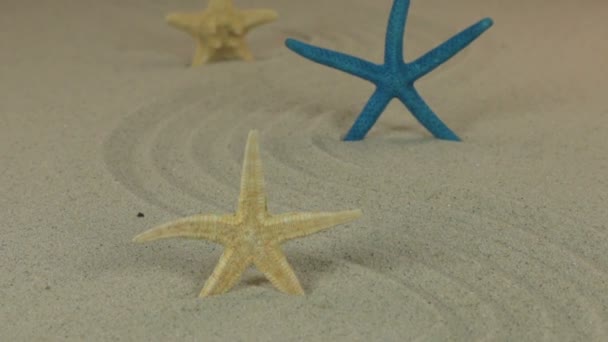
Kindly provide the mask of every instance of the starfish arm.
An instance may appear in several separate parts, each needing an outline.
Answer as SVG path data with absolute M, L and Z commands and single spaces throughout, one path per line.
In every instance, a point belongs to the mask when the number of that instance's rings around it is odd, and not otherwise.
M 390 101 L 394 97 L 379 87 L 370 98 L 364 108 L 347 134 L 343 139 L 347 141 L 354 141 L 363 139 L 365 136 L 375 123 Z
M 201 14 L 199 13 L 187 13 L 175 12 L 167 15 L 165 19 L 168 24 L 180 30 L 188 33 L 194 36 L 198 35 L 197 34 L 196 29 L 200 20 Z
M 437 138 L 445 140 L 460 141 L 460 138 L 444 124 L 426 103 L 418 93 L 415 88 L 410 87 L 401 91 L 398 96 L 401 101 L 418 121 L 430 132 Z
M 284 254 L 277 245 L 269 245 L 262 250 L 259 254 L 254 257 L 254 264 L 268 279 L 276 288 L 285 293 L 293 295 L 303 295 L 304 291 L 299 282 L 295 273 L 286 258 Z
M 184 218 L 155 227 L 136 236 L 133 240 L 135 242 L 147 242 L 161 239 L 174 238 L 203 239 L 222 244 L 226 242 L 226 237 L 230 232 L 236 221 L 235 215 L 198 215 Z
M 424 76 L 448 60 L 466 47 L 494 24 L 491 18 L 485 18 L 467 28 L 417 59 L 408 65 L 412 70 L 416 70 L 412 76 L 414 80 Z
M 249 211 L 256 214 L 266 211 L 266 199 L 264 191 L 264 184 L 263 173 L 259 149 L 258 138 L 258 133 L 256 129 L 249 132 L 245 149 L 241 180 L 239 203 L 239 212 L 245 211 Z
M 380 66 L 356 57 L 327 49 L 321 48 L 290 38 L 285 41 L 285 45 L 291 50 L 300 55 L 317 63 L 331 67 L 361 78 L 375 83 L 379 79 L 378 75 L 382 72 Z
M 333 212 L 303 213 L 289 213 L 272 216 L 266 221 L 265 225 L 269 231 L 277 232 L 277 242 L 282 242 L 316 233 L 334 226 L 352 221 L 360 217 L 362 214 L 361 210 L 347 210 L 349 211 Z
M 244 17 L 244 24 L 245 30 L 249 31 L 250 30 L 256 27 L 273 21 L 278 18 L 278 14 L 276 11 L 268 9 L 254 9 L 250 10 L 242 10 L 240 11 Z
M 403 64 L 403 45 L 405 28 L 410 2 L 409 0 L 395 0 L 390 13 L 385 42 L 385 64 L 395 66 Z
M 224 251 L 220 259 L 211 276 L 207 280 L 199 295 L 201 297 L 203 297 L 225 293 L 233 287 L 240 278 L 242 274 L 251 263 L 251 257 L 246 253 L 245 249 L 240 249 L 228 247 Z

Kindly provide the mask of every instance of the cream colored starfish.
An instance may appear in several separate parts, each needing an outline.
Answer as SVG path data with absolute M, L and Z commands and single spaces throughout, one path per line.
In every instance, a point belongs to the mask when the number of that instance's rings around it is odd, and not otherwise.
M 197 40 L 197 47 L 191 66 L 198 66 L 213 60 L 232 58 L 237 57 L 250 62 L 254 57 L 245 40 L 245 36 L 252 28 L 275 20 L 279 16 L 274 10 L 264 9 L 240 10 L 234 7 L 232 0 L 210 0 L 207 10 L 191 13 L 171 13 L 165 18 L 169 24 L 192 35 Z
M 282 242 L 312 234 L 336 225 L 348 222 L 360 217 L 361 211 L 355 210 L 336 212 L 300 213 L 288 213 L 277 215 L 270 215 L 267 210 L 266 199 L 258 142 L 257 131 L 250 131 L 246 145 L 237 213 L 227 215 L 199 215 L 185 218 L 159 226 L 138 235 L 134 238 L 134 242 L 144 242 L 166 238 L 176 238 L 204 239 L 224 245 L 225 249 L 215 269 L 200 293 L 201 297 L 224 293 L 233 287 L 247 268 L 253 264 L 265 275 L 276 288 L 288 294 L 303 294 L 304 292 L 295 274 L 279 246 Z

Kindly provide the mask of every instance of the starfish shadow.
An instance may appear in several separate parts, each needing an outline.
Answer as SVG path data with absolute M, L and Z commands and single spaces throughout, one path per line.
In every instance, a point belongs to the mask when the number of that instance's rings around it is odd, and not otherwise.
M 296 274 L 302 286 L 306 293 L 310 293 L 314 290 L 322 277 L 338 267 L 338 263 L 328 259 L 313 256 L 309 253 L 298 252 L 290 251 L 287 256 L 290 263 L 296 271 Z M 250 286 L 254 286 L 272 289 L 272 285 L 268 279 L 260 272 L 256 270 L 252 271 L 256 267 L 252 267 L 243 277 L 242 282 L 233 289 L 238 290 Z
M 412 143 L 416 144 L 422 142 L 426 142 L 433 139 L 424 135 L 424 131 L 412 124 L 408 123 L 404 124 L 398 123 L 394 120 L 385 120 L 374 125 L 366 135 L 366 138 L 376 140 L 388 140 L 395 141 L 398 134 L 401 139 L 398 140 L 405 143 Z M 332 120 L 334 126 L 341 127 L 357 114 L 356 110 L 348 109 L 337 114 Z M 339 138 L 343 140 L 346 138 L 346 134 L 342 134 Z

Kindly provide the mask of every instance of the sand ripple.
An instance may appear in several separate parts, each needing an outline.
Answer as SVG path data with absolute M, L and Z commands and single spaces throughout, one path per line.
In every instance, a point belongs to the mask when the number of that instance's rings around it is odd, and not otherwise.
M 383 327 L 372 338 L 405 336 L 413 340 L 600 340 L 605 337 L 608 308 L 605 234 L 575 215 L 570 217 L 557 210 L 522 202 L 512 191 L 499 196 L 482 187 L 458 187 L 457 180 L 475 181 L 470 175 L 475 168 L 465 162 L 474 147 L 462 143 L 459 147 L 421 137 L 425 132 L 386 126 L 364 143 L 344 143 L 340 140 L 369 94 L 369 87 L 323 67 L 295 61 L 298 57 L 279 52 L 271 58 L 252 65 L 237 63 L 211 66 L 173 92 L 126 116 L 104 144 L 104 157 L 109 171 L 123 186 L 148 204 L 176 215 L 232 210 L 237 198 L 242 154 L 247 131 L 259 128 L 271 211 L 363 208 L 365 219 L 315 237 L 310 245 L 295 243 L 286 247 L 287 254 L 302 256 L 293 262 L 311 294 L 296 314 L 303 327 L 316 327 L 301 332 L 315 338 L 324 332 L 342 337 Z M 367 32 L 357 29 L 337 31 L 314 30 L 306 40 L 335 49 L 359 53 L 363 42 L 376 49 L 378 30 Z M 269 295 L 261 302 L 255 289 L 242 288 L 232 294 L 242 304 L 243 320 L 261 310 L 291 311 L 289 304 Z M 426 42 L 444 29 L 430 23 L 431 19 L 417 18 L 418 27 L 409 29 L 409 45 L 429 46 Z M 457 65 L 470 53 L 466 49 L 460 59 L 445 66 L 453 76 L 466 81 L 466 70 Z M 316 269 L 310 255 L 317 255 L 332 264 L 331 272 Z M 345 316 L 358 324 L 336 325 L 336 321 L 318 318 Z M 475 151 L 490 162 L 496 153 L 489 147 Z M 388 111 L 403 111 L 404 122 L 407 114 L 402 106 Z M 286 68 L 286 63 L 296 63 L 297 68 Z M 319 278 L 310 280 L 319 271 Z

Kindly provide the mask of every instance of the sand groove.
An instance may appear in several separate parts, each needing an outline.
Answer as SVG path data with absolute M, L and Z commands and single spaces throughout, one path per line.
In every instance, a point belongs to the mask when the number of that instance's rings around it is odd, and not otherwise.
M 537 221 L 540 225 L 533 230 L 525 228 L 517 219 L 505 220 L 506 213 L 495 212 L 496 208 L 515 208 L 512 198 L 489 197 L 485 202 L 491 204 L 490 211 L 443 209 L 440 214 L 448 223 L 437 237 L 427 230 L 424 235 L 408 234 L 407 245 L 421 244 L 433 251 L 451 250 L 449 257 L 429 255 L 398 273 L 379 265 L 362 267 L 359 272 L 378 281 L 394 282 L 431 303 L 433 310 L 438 316 L 435 329 L 446 329 L 446 335 L 458 339 L 468 338 L 493 339 L 516 326 L 526 326 L 527 339 L 533 336 L 539 340 L 551 340 L 570 331 L 582 331 L 590 321 L 595 327 L 589 331 L 589 339 L 605 335 L 602 320 L 606 305 L 604 296 L 586 297 L 586 293 L 599 293 L 608 279 L 606 273 L 582 254 L 540 234 L 539 230 L 551 228 L 550 223 L 558 225 L 574 224 L 557 215 L 558 222 L 551 218 L 554 213 L 549 210 L 543 213 L 546 219 Z M 230 208 L 238 191 L 243 132 L 269 115 L 262 109 L 249 112 L 246 117 L 240 117 L 239 103 L 234 103 L 222 111 L 199 111 L 203 106 L 201 98 L 188 98 L 188 102 L 184 103 L 164 118 L 140 111 L 124 121 L 107 144 L 107 153 L 125 148 L 133 165 L 108 164 L 127 188 L 151 203 L 176 212 L 163 198 L 186 195 L 189 202 L 210 204 L 215 208 Z M 314 147 L 316 132 L 329 114 L 318 112 L 312 120 L 297 117 L 301 109 L 296 108 L 262 128 L 262 142 L 265 167 L 274 178 L 285 179 L 281 184 L 282 194 L 272 196 L 278 200 L 288 194 L 288 202 L 280 205 L 281 210 L 306 199 L 307 184 L 320 183 L 327 192 L 355 192 L 364 180 L 361 173 L 369 169 L 374 170 L 383 165 L 368 165 L 364 168 L 358 167 L 352 153 L 343 153 L 339 159 Z M 384 183 L 368 182 L 382 192 L 392 191 L 397 198 L 408 195 L 396 193 L 393 182 Z M 295 142 L 282 144 L 281 133 L 289 123 L 299 128 L 285 140 Z M 401 259 L 399 251 L 378 246 L 387 259 Z M 565 320 L 565 312 L 576 310 L 579 322 Z M 456 297 L 436 297 L 440 288 Z M 146 181 L 147 176 L 160 182 L 156 189 Z M 583 226 L 586 237 L 598 231 Z M 341 177 L 329 173 L 334 169 L 344 170 Z M 349 175 L 360 180 L 358 185 L 348 182 Z M 130 131 L 135 121 L 141 127 L 137 132 Z M 527 302 L 526 315 L 522 314 L 521 302 Z M 562 272 L 573 264 L 579 265 L 566 273 Z M 469 323 L 481 322 L 475 331 Z M 439 264 L 439 260 L 451 260 L 447 265 Z M 142 153 L 151 157 L 142 159 L 137 153 Z M 430 284 L 436 285 L 436 291 L 430 290 Z M 551 281 L 558 276 L 562 283 Z M 290 179 L 300 179 L 294 184 Z M 554 297 L 558 292 L 564 297 Z M 138 168 L 148 171 L 132 171 Z
M 504 135 L 503 127 L 522 115 L 497 114 L 493 104 L 465 105 L 466 99 L 454 105 L 458 114 L 473 107 L 486 112 L 482 122 L 462 122 L 470 139 L 457 146 L 429 139 L 403 106 L 391 108 L 377 130 L 363 143 L 340 142 L 370 94 L 369 84 L 283 52 L 253 64 L 234 63 L 214 66 L 175 83 L 175 90 L 128 114 L 104 141 L 104 161 L 113 178 L 141 200 L 177 216 L 203 212 L 232 210 L 237 196 L 244 143 L 248 130 L 258 128 L 271 211 L 362 208 L 366 217 L 360 222 L 287 246 L 286 251 L 310 289 L 310 295 L 300 301 L 282 298 L 263 286 L 243 286 L 224 298 L 189 306 L 197 315 L 190 328 L 207 321 L 213 323 L 204 327 L 229 334 L 235 324 L 255 320 L 260 314 L 297 323 L 289 328 L 311 338 L 352 336 L 374 330 L 370 340 L 396 333 L 414 340 L 520 340 L 524 341 L 601 340 L 608 336 L 608 285 L 607 232 L 585 215 L 553 205 L 550 188 L 545 196 L 542 180 L 553 173 L 576 184 L 577 176 L 562 159 L 542 159 L 548 149 L 560 149 L 563 159 L 575 153 L 554 141 L 516 131 L 519 123 L 507 127 L 510 135 Z M 551 103 L 533 105 L 539 99 L 474 87 L 476 80 L 490 80 L 488 69 L 501 62 L 492 31 L 430 77 L 436 99 L 472 88 L 497 97 L 501 108 L 552 110 L 541 114 L 553 117 L 559 108 Z M 336 28 L 324 21 L 292 32 L 310 32 L 305 40 L 379 63 L 387 11 L 375 10 L 368 21 L 381 28 L 364 28 L 358 14 L 342 18 Z M 408 58 L 417 56 L 474 21 L 445 23 L 427 14 L 418 6 L 407 27 Z M 332 267 L 318 267 L 311 260 L 318 254 Z M 220 319 L 236 310 L 242 315 L 227 323 Z M 272 323 L 260 322 L 267 334 L 272 334 Z M 184 318 L 181 302 L 177 303 L 175 316 Z M 538 80 L 521 80 L 522 84 L 537 84 Z M 508 89 L 515 89 L 518 83 L 512 80 Z

